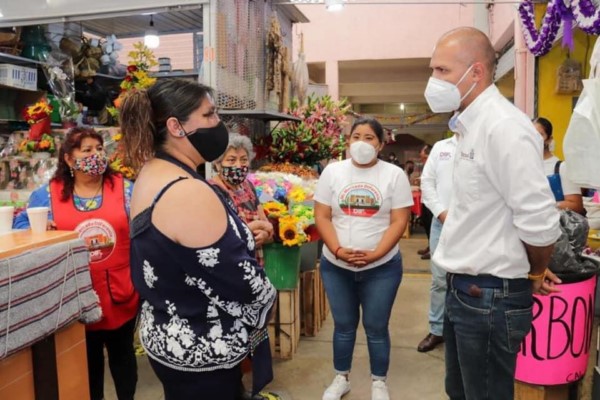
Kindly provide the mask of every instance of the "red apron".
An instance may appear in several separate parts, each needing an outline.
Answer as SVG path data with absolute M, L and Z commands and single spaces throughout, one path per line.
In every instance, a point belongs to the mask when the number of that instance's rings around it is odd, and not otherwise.
M 50 194 L 53 217 L 58 230 L 66 230 L 77 231 L 80 238 L 84 239 L 90 252 L 90 270 L 93 287 L 100 300 L 103 317 L 99 322 L 85 326 L 90 330 L 113 330 L 135 317 L 138 307 L 139 297 L 133 286 L 130 273 L 130 252 L 129 223 L 125 206 L 124 179 L 120 176 L 113 176 L 114 188 L 112 188 L 108 180 L 104 180 L 101 207 L 95 210 L 81 211 L 76 208 L 72 197 L 64 202 L 60 200 L 63 184 L 53 180 L 50 184 Z

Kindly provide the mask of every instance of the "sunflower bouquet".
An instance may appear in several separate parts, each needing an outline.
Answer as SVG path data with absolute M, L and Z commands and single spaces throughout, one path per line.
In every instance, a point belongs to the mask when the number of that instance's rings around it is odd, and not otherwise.
M 24 119 L 29 125 L 33 125 L 37 122 L 50 118 L 53 108 L 46 100 L 41 100 L 32 105 L 28 106 L 23 109 L 22 115 Z
M 299 246 L 314 239 L 310 232 L 314 227 L 314 209 L 312 203 L 312 197 L 316 180 L 308 180 L 300 178 L 294 175 L 275 172 L 257 172 L 249 175 L 248 179 L 254 186 L 267 216 L 273 224 L 275 231 L 275 241 L 280 242 L 285 246 Z
M 28 136 L 29 141 L 37 141 L 41 140 L 42 134 L 51 134 L 51 118 L 50 118 L 53 108 L 44 98 L 34 104 L 26 107 L 22 111 L 22 117 L 30 125 Z

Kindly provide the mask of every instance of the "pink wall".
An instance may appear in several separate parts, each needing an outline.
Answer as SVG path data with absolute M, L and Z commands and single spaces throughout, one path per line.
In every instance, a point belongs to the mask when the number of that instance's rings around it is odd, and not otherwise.
M 490 15 L 490 38 L 497 51 L 500 50 L 514 35 L 515 29 L 515 25 L 520 23 L 515 19 L 517 15 L 515 4 L 496 4 L 491 8 Z
M 440 5 L 403 5 L 399 4 L 379 5 L 349 4 L 341 12 L 327 12 L 323 4 L 316 5 L 299 5 L 298 7 L 311 22 L 304 24 L 296 24 L 294 28 L 294 48 L 299 49 L 297 33 L 304 32 L 306 62 L 318 62 L 334 60 L 355 60 L 417 58 L 429 57 L 438 38 L 445 32 L 455 27 L 473 25 L 473 6 L 456 4 Z

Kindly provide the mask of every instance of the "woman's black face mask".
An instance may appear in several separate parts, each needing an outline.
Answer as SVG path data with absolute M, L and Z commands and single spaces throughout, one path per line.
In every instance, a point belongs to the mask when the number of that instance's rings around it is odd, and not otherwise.
M 221 120 L 216 126 L 209 128 L 199 128 L 191 132 L 187 132 L 182 129 L 190 143 L 202 157 L 205 161 L 212 162 L 224 153 L 228 146 L 229 134 L 227 129 L 224 123 Z

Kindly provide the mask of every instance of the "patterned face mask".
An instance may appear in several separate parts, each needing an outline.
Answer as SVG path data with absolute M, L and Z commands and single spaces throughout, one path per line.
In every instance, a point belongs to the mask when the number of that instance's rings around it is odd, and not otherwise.
M 221 175 L 225 181 L 234 186 L 240 185 L 246 178 L 248 174 L 249 170 L 249 166 L 236 167 L 238 166 L 222 166 Z
M 99 176 L 104 174 L 107 168 L 108 164 L 108 159 L 105 153 L 96 153 L 86 157 L 80 158 L 76 158 L 72 167 L 73 171 L 74 170 L 80 171 L 88 175 L 93 176 Z

